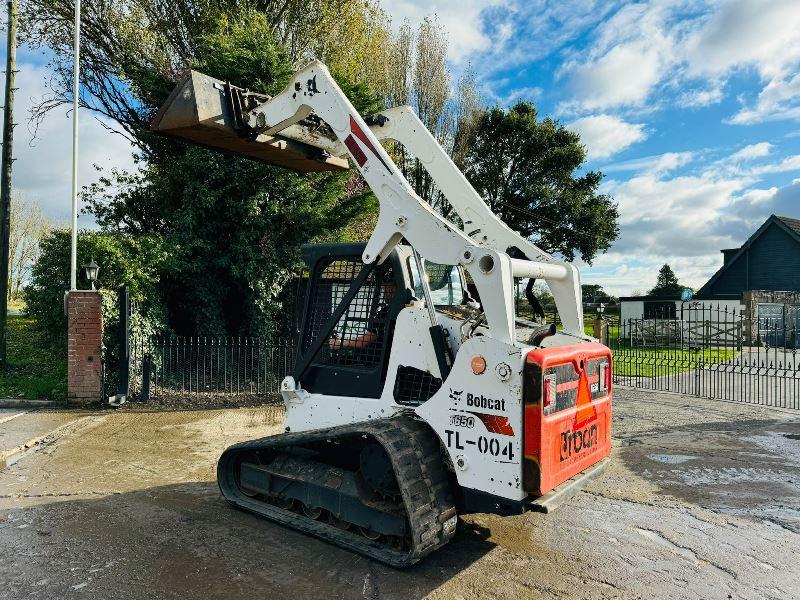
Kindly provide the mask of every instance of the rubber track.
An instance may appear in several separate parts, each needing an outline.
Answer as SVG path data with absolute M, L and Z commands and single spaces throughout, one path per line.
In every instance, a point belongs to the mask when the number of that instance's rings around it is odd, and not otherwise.
M 282 434 L 241 443 L 226 449 L 220 458 L 217 468 L 218 483 L 223 496 L 235 506 L 398 568 L 410 566 L 448 542 L 455 534 L 457 518 L 448 475 L 440 451 L 438 440 L 426 424 L 404 417 L 394 417 L 314 431 Z M 362 434 L 369 436 L 382 445 L 391 459 L 400 489 L 410 527 L 410 550 L 402 551 L 387 545 L 371 541 L 363 537 L 254 498 L 247 497 L 239 491 L 235 478 L 236 458 L 239 453 L 278 448 Z

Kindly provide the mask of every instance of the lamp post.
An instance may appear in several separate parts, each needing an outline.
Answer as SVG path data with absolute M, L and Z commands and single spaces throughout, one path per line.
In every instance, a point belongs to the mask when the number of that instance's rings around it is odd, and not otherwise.
M 71 224 L 71 267 L 70 290 L 77 290 L 77 241 L 78 181 L 78 123 L 79 101 L 79 73 L 80 51 L 80 18 L 81 4 L 80 0 L 75 0 L 74 31 L 73 103 L 72 175 Z
M 600 340 L 602 344 L 608 345 L 608 331 L 606 323 L 603 319 L 603 315 L 605 307 L 605 303 L 600 302 L 597 307 L 597 317 L 594 323 L 594 337 Z
M 90 282 L 92 291 L 96 289 L 94 284 L 97 279 L 98 274 L 99 270 L 99 265 L 96 264 L 93 257 L 90 262 L 83 265 L 83 270 L 84 268 L 86 279 Z

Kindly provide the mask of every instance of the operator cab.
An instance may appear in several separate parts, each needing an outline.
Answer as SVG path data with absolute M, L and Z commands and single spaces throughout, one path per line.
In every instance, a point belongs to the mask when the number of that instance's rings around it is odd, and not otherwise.
M 437 309 L 448 308 L 464 304 L 466 290 L 463 274 L 457 265 L 447 265 L 425 262 L 425 269 L 432 299 Z M 413 256 L 409 256 L 406 261 L 415 297 L 420 300 L 425 298 L 416 263 Z
M 376 398 L 381 396 L 385 382 L 395 323 L 401 310 L 414 300 L 423 298 L 423 289 L 413 252 L 409 246 L 398 245 L 381 265 L 364 265 L 362 256 L 366 243 L 350 244 L 310 244 L 302 246 L 302 255 L 308 271 L 305 293 L 298 297 L 300 317 L 294 376 L 308 392 L 344 396 Z M 459 321 L 454 319 L 467 298 L 462 271 L 458 266 L 424 263 L 434 305 L 452 325 L 453 334 L 457 334 Z

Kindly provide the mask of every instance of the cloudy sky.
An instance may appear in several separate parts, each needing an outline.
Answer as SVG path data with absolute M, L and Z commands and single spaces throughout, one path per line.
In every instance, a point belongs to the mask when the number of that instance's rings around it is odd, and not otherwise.
M 698 287 L 721 265 L 720 249 L 739 246 L 771 213 L 800 218 L 800 2 L 796 0 L 657 0 L 634 3 L 609 0 L 512 0 L 384 0 L 383 5 L 396 24 L 435 13 L 449 31 L 450 61 L 456 74 L 469 66 L 478 76 L 489 101 L 506 106 L 522 98 L 534 101 L 544 115 L 549 113 L 580 133 L 588 149 L 589 167 L 606 173 L 603 191 L 614 196 L 621 208 L 621 236 L 611 251 L 582 268 L 584 282 L 602 284 L 608 291 L 622 295 L 652 287 L 658 266 L 669 261 L 683 283 Z M 39 201 L 56 221 L 69 219 L 70 138 L 71 122 L 67 110 L 54 111 L 45 121 L 34 140 L 25 110 L 47 91 L 43 56 L 21 49 L 19 59 L 15 186 Z M 99 121 L 84 113 L 81 122 L 81 181 L 85 184 L 97 176 L 92 166 L 130 166 L 129 147 L 121 137 L 109 134 Z
M 800 217 L 800 0 L 750 0 L 728 1 L 659 0 L 632 3 L 609 0 L 512 1 L 430 0 L 386 0 L 384 6 L 397 23 L 405 18 L 415 21 L 434 11 L 450 33 L 450 58 L 456 71 L 469 65 L 477 73 L 490 100 L 505 106 L 519 99 L 532 99 L 543 113 L 551 114 L 581 134 L 589 154 L 588 167 L 606 173 L 603 191 L 614 196 L 620 206 L 621 236 L 611 251 L 582 269 L 584 282 L 599 283 L 618 295 L 652 287 L 658 266 L 668 261 L 685 284 L 699 287 L 722 264 L 720 249 L 739 246 L 770 214 Z

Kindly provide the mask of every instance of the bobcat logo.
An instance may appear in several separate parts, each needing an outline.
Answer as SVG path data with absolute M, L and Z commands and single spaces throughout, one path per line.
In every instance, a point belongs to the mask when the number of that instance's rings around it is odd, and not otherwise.
M 316 83 L 316 74 L 315 76 L 307 81 L 307 92 L 309 96 L 313 96 L 315 94 L 319 93 Z
M 453 390 L 455 389 L 450 388 L 450 392 L 449 395 L 450 399 L 457 403 L 460 402 L 462 393 L 463 393 L 463 390 L 457 391 Z

